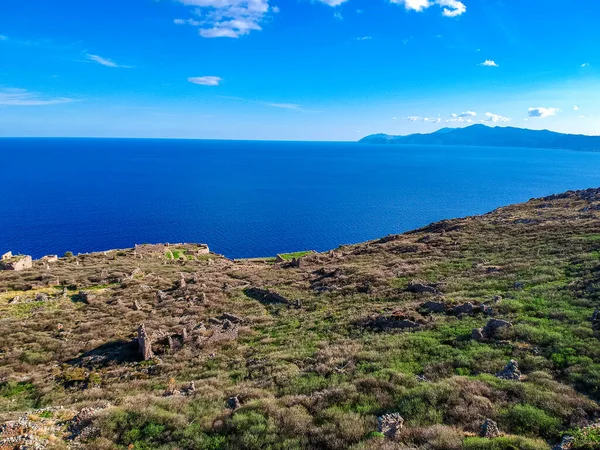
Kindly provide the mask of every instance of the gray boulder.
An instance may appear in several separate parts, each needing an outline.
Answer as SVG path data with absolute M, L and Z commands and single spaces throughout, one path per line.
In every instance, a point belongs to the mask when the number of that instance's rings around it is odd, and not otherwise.
M 521 378 L 521 373 L 518 367 L 518 362 L 515 360 L 511 360 L 505 367 L 504 369 L 496 374 L 496 377 L 500 379 L 515 381 L 519 381 Z
M 499 437 L 500 433 L 496 422 L 490 419 L 486 419 L 483 423 L 480 431 L 479 436 L 485 438 L 494 438 Z

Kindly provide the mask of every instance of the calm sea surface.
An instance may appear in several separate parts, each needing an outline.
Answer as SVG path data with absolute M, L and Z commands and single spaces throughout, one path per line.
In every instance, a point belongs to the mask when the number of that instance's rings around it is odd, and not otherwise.
M 207 242 L 213 250 L 231 257 L 255 257 L 308 249 L 324 251 L 346 243 L 354 243 L 412 229 L 441 219 L 484 213 L 500 206 L 567 190 L 600 186 L 600 153 L 531 149 L 502 148 L 385 146 L 350 143 L 248 142 L 172 140 L 71 139 L 0 139 L 0 252 L 8 250 L 39 256 L 50 253 L 81 252 L 130 247 L 137 243 L 172 242 Z

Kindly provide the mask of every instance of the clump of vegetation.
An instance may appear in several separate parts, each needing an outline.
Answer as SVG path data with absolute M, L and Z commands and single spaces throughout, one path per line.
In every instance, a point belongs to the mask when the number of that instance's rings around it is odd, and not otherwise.
M 165 251 L 164 245 L 63 258 L 47 269 L 39 262 L 30 271 L 0 273 L 0 414 L 5 421 L 29 410 L 49 405 L 77 410 L 106 401 L 110 406 L 90 419 L 94 431 L 83 435 L 90 448 L 149 449 L 415 449 L 430 450 L 549 449 L 565 435 L 574 436 L 574 449 L 599 448 L 598 428 L 585 426 L 600 416 L 600 314 L 600 206 L 600 192 L 590 191 L 555 196 L 501 209 L 480 217 L 445 221 L 403 235 L 336 249 L 325 254 L 289 253 L 283 260 L 302 257 L 302 267 L 265 260 L 232 261 L 212 254 L 189 258 L 185 245 Z M 395 440 L 378 430 L 378 416 L 399 412 L 405 424 Z M 141 323 L 155 339 L 155 356 L 144 361 L 138 352 L 137 329 Z M 501 435 L 490 438 L 477 437 L 485 419 L 496 421 Z M 509 324 L 492 335 L 476 334 L 494 318 Z M 518 362 L 519 373 L 505 379 L 497 377 L 512 359 Z M 85 292 L 86 302 L 76 301 Z

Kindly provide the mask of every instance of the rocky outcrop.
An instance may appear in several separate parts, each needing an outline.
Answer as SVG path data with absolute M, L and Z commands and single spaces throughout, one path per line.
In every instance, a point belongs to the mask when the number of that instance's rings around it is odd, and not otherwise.
M 446 312 L 448 308 L 446 304 L 442 302 L 439 302 L 429 301 L 420 305 L 420 308 L 430 313 L 444 313 Z
M 388 438 L 394 439 L 398 438 L 400 434 L 404 424 L 404 420 L 402 416 L 398 413 L 393 413 L 378 417 L 378 431 Z
M 138 338 L 138 342 L 139 352 L 143 359 L 144 360 L 151 360 L 154 356 L 152 349 L 152 343 L 150 337 L 149 337 L 144 324 L 141 324 L 138 328 L 137 334 Z
M 515 381 L 519 381 L 522 375 L 518 367 L 518 362 L 515 360 L 511 360 L 505 367 L 504 369 L 496 374 L 496 377 L 500 379 Z
M 575 442 L 575 438 L 572 436 L 564 436 L 561 442 L 555 446 L 552 450 L 569 450 L 573 448 Z
M 485 340 L 486 339 L 483 333 L 483 328 L 477 328 L 479 329 L 474 329 L 471 334 L 471 338 L 476 341 L 481 342 Z
M 600 310 L 595 310 L 591 318 L 592 326 L 595 330 L 600 330 Z
M 187 285 L 187 284 L 184 273 L 180 273 L 180 277 L 178 281 L 176 283 L 176 287 L 180 289 L 185 289 Z
M 230 397 L 227 401 L 227 407 L 232 410 L 235 410 L 240 408 L 241 407 L 241 403 L 239 397 L 237 396 L 232 396 L 234 397 Z
M 485 336 L 492 339 L 497 337 L 497 333 L 502 329 L 507 328 L 512 328 L 513 324 L 507 321 L 499 319 L 490 319 L 486 325 L 483 330 Z
M 418 281 L 411 281 L 408 286 L 408 291 L 417 294 L 429 294 L 436 295 L 440 293 L 436 284 L 428 284 Z
M 93 420 L 96 419 L 101 412 L 110 406 L 108 404 L 103 407 L 98 408 L 92 407 L 86 407 L 79 411 L 71 421 L 68 428 L 71 435 L 71 439 L 87 440 L 96 437 L 100 434 L 100 429 L 93 425 Z
M 80 291 L 78 295 L 78 300 L 84 303 L 89 304 L 94 300 L 95 296 L 93 292 L 89 291 Z
M 483 423 L 480 430 L 479 436 L 485 438 L 495 438 L 501 435 L 496 422 L 490 419 L 486 419 Z
M 503 329 L 512 328 L 513 324 L 507 321 L 499 319 L 490 319 L 484 328 L 474 329 L 472 332 L 472 339 L 478 341 L 482 341 L 490 339 L 495 339 L 499 338 L 499 331 Z
M 455 307 L 450 311 L 451 314 L 456 316 L 467 315 L 473 315 L 476 311 L 476 306 L 469 302 Z

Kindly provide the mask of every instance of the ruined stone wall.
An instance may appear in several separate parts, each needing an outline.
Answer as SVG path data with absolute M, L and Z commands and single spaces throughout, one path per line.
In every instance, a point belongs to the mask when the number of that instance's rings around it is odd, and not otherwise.
M 20 257 L 14 257 L 10 260 L 3 260 L 2 264 L 0 267 L 1 269 L 6 270 L 21 271 L 27 269 L 32 268 L 33 264 L 32 256 L 22 256 Z

